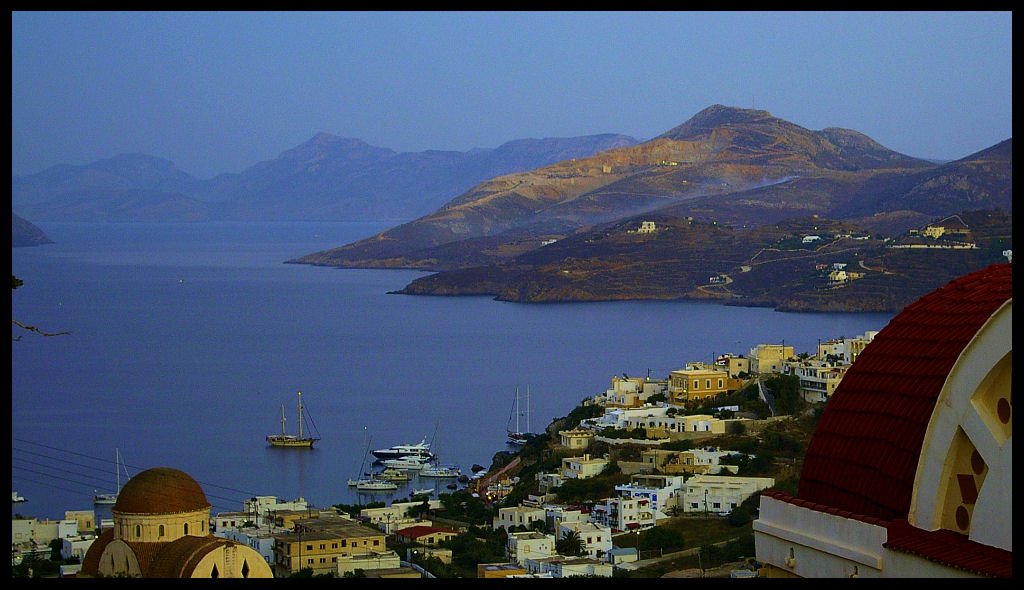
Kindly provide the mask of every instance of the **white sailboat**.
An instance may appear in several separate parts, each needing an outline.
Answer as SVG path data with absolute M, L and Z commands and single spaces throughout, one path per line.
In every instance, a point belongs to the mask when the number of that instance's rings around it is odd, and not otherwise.
M 121 487 L 120 478 L 121 471 L 123 468 L 127 480 L 129 477 L 126 466 L 124 465 L 118 449 L 115 447 L 115 465 L 116 491 L 113 493 L 101 493 L 97 492 L 94 496 L 94 504 L 101 505 L 111 505 L 116 504 Z
M 366 458 L 369 453 L 370 443 L 370 439 L 365 426 L 364 427 L 364 434 L 366 437 L 366 448 L 363 455 L 363 459 L 357 476 L 356 478 L 348 479 L 348 486 L 352 487 L 356 487 L 360 481 L 369 476 L 370 474 L 364 472 L 366 462 Z
M 509 419 L 509 424 L 507 427 L 508 443 L 514 445 L 520 446 L 526 444 L 533 435 L 530 431 L 530 403 L 529 386 L 528 384 L 526 399 L 526 431 L 520 430 L 520 416 L 524 414 L 520 410 L 520 400 L 519 389 L 517 385 L 513 409 L 513 413 L 515 417 L 515 429 L 511 428 L 512 416 Z

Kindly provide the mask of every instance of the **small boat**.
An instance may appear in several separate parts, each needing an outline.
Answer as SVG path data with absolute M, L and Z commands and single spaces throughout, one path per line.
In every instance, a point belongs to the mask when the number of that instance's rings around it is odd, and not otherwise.
M 286 433 L 286 422 L 284 406 L 281 407 L 281 434 L 266 435 L 266 439 L 270 446 L 282 448 L 313 448 L 314 443 L 321 438 L 318 436 L 304 436 L 303 429 L 304 418 L 302 398 L 302 394 L 299 390 L 297 394 L 298 400 L 298 434 L 294 435 Z M 315 431 L 315 425 L 311 423 Z
M 413 497 L 422 496 L 430 496 L 435 492 L 434 488 L 425 488 L 421 489 L 413 490 L 410 495 Z
M 120 482 L 120 474 L 123 468 L 127 480 L 129 477 L 126 466 L 124 464 L 119 452 L 119 449 L 115 448 L 115 462 L 116 492 L 112 493 L 99 493 L 98 490 L 94 496 L 94 504 L 99 505 L 111 505 L 116 504 L 121 485 Z
M 398 484 L 394 482 L 377 478 L 376 476 L 371 474 L 369 478 L 358 481 L 355 486 L 358 491 L 393 491 L 398 489 Z
M 402 469 L 391 467 L 387 467 L 380 473 L 376 476 L 385 480 L 396 482 L 402 482 L 409 481 L 410 478 L 408 472 Z
M 429 459 L 420 458 L 411 456 L 384 460 L 383 463 L 387 468 L 399 469 L 418 470 L 429 464 Z
M 396 445 L 388 448 L 373 450 L 371 454 L 379 460 L 383 461 L 408 457 L 416 457 L 428 460 L 435 458 L 425 437 L 420 443 Z
M 12 491 L 12 503 L 18 503 L 25 502 L 26 500 L 23 496 L 19 495 L 17 491 Z
M 421 468 L 419 472 L 420 477 L 453 478 L 458 478 L 461 474 L 461 470 L 455 466 L 436 464 L 430 465 L 428 464 Z

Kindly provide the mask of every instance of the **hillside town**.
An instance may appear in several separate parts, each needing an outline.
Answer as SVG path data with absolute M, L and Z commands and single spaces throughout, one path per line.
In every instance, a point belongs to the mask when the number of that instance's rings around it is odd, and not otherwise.
M 196 509 L 213 537 L 232 543 L 249 558 L 247 576 L 420 577 L 607 577 L 630 574 L 651 556 L 643 535 L 678 519 L 736 522 L 733 537 L 748 535 L 757 495 L 794 471 L 789 459 L 773 464 L 727 444 L 797 418 L 792 411 L 811 412 L 829 399 L 845 373 L 877 332 L 862 335 L 820 341 L 815 352 L 798 352 L 787 344 L 758 344 L 746 354 L 721 354 L 711 363 L 692 361 L 661 379 L 613 375 L 608 390 L 584 399 L 569 417 L 554 421 L 544 433 L 534 434 L 517 453 L 499 453 L 494 464 L 458 490 L 437 498 L 411 498 L 386 505 L 315 507 L 301 498 L 289 501 L 272 496 L 256 496 L 244 501 L 237 511 L 212 514 L 199 489 L 193 507 L 146 507 L 147 518 L 137 533 L 142 540 L 156 526 L 155 543 L 182 543 L 171 534 L 181 511 Z M 149 575 L 141 555 L 128 571 L 112 570 L 87 555 L 94 544 L 110 544 L 121 512 L 115 507 L 113 518 L 96 522 L 95 511 L 69 510 L 60 521 L 42 521 L 27 517 L 12 519 L 12 564 L 17 565 L 61 561 L 56 576 Z M 182 483 L 141 473 L 134 480 L 152 479 L 149 485 L 199 487 L 185 472 L 171 474 Z M 474 556 L 500 538 L 500 549 L 468 569 L 460 550 Z M 166 511 L 174 524 L 156 525 L 152 514 Z M 745 563 L 731 575 L 749 575 L 754 571 Z M 591 491 L 579 486 L 588 482 L 605 482 Z M 772 391 L 787 382 L 790 391 Z M 131 481 L 121 494 L 132 494 Z M 568 497 L 559 490 L 578 490 Z M 142 491 L 148 497 L 167 495 Z M 477 511 L 464 509 L 468 501 Z

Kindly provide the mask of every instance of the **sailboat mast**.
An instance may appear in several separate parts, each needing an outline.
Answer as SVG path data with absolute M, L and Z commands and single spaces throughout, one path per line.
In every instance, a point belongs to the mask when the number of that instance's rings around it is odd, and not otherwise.
M 303 433 L 302 429 L 303 423 L 302 409 L 301 395 L 301 391 L 298 391 L 298 438 L 301 439 L 303 438 Z
M 282 433 L 281 431 L 282 436 L 287 434 L 286 429 L 285 423 L 286 425 L 285 412 L 285 407 L 282 403 L 281 408 L 281 427 Z
M 526 408 L 527 428 L 527 432 L 531 432 L 530 417 L 530 390 L 529 383 L 527 387 Z
M 515 432 L 516 434 L 520 433 L 520 424 L 519 420 L 520 416 L 519 399 L 519 388 L 517 385 L 516 390 L 515 403 L 516 409 L 515 414 L 516 412 L 516 427 Z

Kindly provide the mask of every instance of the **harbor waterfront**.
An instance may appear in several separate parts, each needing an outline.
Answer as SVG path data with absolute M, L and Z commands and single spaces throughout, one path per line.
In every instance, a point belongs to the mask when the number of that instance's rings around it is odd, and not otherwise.
M 474 463 L 488 467 L 495 452 L 509 449 L 507 426 L 516 389 L 530 392 L 531 429 L 539 431 L 587 398 L 608 389 L 612 375 L 666 377 L 670 371 L 725 353 L 746 355 L 758 343 L 783 343 L 812 353 L 818 341 L 883 329 L 890 314 L 795 314 L 693 301 L 523 305 L 498 302 L 488 297 L 425 297 L 388 295 L 422 274 L 415 271 L 337 269 L 287 264 L 283 261 L 373 235 L 395 223 L 288 222 L 166 224 L 37 223 L 55 243 L 12 250 L 12 272 L 25 284 L 12 293 L 12 316 L 21 323 L 69 335 L 46 337 L 14 328 L 12 351 L 12 487 L 26 502 L 12 503 L 12 512 L 40 518 L 62 518 L 65 510 L 92 509 L 94 495 L 115 485 L 114 449 L 118 448 L 129 476 L 158 465 L 185 470 L 205 488 L 213 513 L 240 510 L 245 498 L 273 494 L 286 501 L 301 497 L 318 506 L 398 499 L 425 487 L 444 494 L 451 479 L 413 476 L 393 491 L 363 492 L 346 484 L 359 476 L 367 450 L 434 440 L 441 464 L 458 466 L 466 474 Z M 296 391 L 306 412 L 314 419 L 319 440 L 313 448 L 274 448 L 266 435 L 282 431 L 280 406 L 288 408 L 287 432 L 296 432 Z M 110 506 L 95 506 L 101 518 Z

